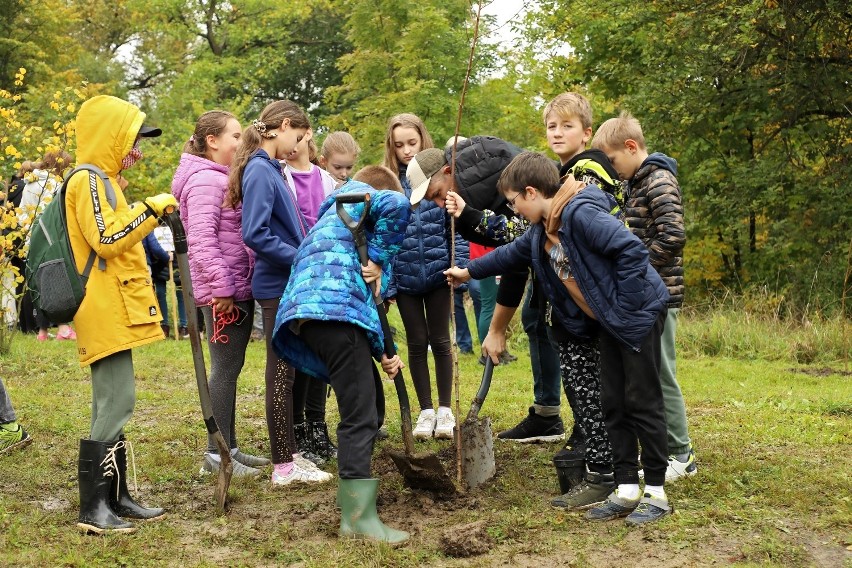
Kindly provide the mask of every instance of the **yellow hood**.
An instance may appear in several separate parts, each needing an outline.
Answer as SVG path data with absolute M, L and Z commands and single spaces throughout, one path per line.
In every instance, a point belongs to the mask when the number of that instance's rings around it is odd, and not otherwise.
M 99 95 L 85 101 L 79 110 L 76 121 L 77 150 L 76 155 L 78 164 L 90 163 L 99 165 L 109 177 L 115 177 L 119 172 L 123 158 L 129 154 L 132 148 L 146 115 L 138 107 L 124 100 L 109 95 Z

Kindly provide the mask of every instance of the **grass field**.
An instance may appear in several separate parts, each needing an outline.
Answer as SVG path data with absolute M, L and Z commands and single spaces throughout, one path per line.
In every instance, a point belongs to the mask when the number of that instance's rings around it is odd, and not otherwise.
M 841 362 L 812 362 L 809 367 L 785 357 L 737 359 L 721 356 L 709 357 L 686 345 L 679 363 L 679 379 L 684 392 L 699 465 L 699 475 L 666 487 L 677 514 L 655 525 L 631 531 L 621 521 L 589 525 L 582 516 L 553 509 L 547 503 L 559 490 L 551 459 L 559 445 L 515 445 L 495 442 L 498 472 L 494 480 L 474 492 L 443 500 L 408 490 L 382 450 L 401 447 L 398 411 L 391 382 L 385 384 L 391 437 L 377 446 L 373 465 L 381 477 L 380 514 L 387 523 L 413 532 L 411 543 L 401 549 L 336 539 L 335 486 L 273 490 L 266 480 L 233 480 L 229 515 L 220 517 L 214 513 L 212 479 L 197 474 L 206 438 L 200 415 L 188 342 L 162 342 L 134 351 L 138 402 L 126 435 L 134 444 L 141 502 L 168 508 L 166 519 L 141 526 L 135 535 L 83 536 L 75 527 L 78 504 L 76 470 L 78 439 L 88 434 L 90 393 L 88 371 L 77 366 L 74 345 L 17 336 L 10 355 L 0 359 L 0 370 L 22 423 L 35 437 L 31 446 L 0 458 L 0 566 L 489 566 L 705 566 L 709 565 L 852 566 L 852 379 Z M 499 430 L 515 425 L 531 402 L 531 381 L 525 341 L 518 336 L 511 346 L 519 361 L 496 369 L 492 391 L 482 410 Z M 237 429 L 243 449 L 268 454 L 263 402 L 263 345 L 253 342 L 239 388 Z M 467 410 L 483 369 L 471 355 L 460 357 L 463 411 Z M 477 537 L 485 552 L 469 558 L 454 558 L 445 537 L 461 534 Z M 700 337 L 699 322 L 681 321 L 682 338 Z M 420 446 L 451 457 L 450 443 L 431 442 Z M 336 405 L 329 400 L 329 423 L 336 424 Z M 571 416 L 565 403 L 562 414 L 569 426 Z

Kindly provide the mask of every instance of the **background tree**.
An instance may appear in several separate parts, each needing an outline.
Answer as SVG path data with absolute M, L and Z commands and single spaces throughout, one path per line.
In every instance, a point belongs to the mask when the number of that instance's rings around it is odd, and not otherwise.
M 568 42 L 577 54 L 554 61 L 554 65 L 569 64 L 579 72 L 590 91 L 609 98 L 620 108 L 631 110 L 642 122 L 652 148 L 677 157 L 686 200 L 689 241 L 687 249 L 687 278 L 693 290 L 746 284 L 763 285 L 803 307 L 837 305 L 843 275 L 852 208 L 848 198 L 852 152 L 850 141 L 851 16 L 847 1 L 710 0 L 654 0 L 639 4 L 625 0 L 542 0 L 536 28 L 529 28 L 534 41 L 550 45 Z
M 460 94 L 465 75 L 473 25 L 471 5 L 467 0 L 427 0 L 414 5 L 385 0 L 347 1 L 346 30 L 353 49 L 338 60 L 338 66 L 343 74 L 342 84 L 327 89 L 325 103 L 341 110 L 328 119 L 328 128 L 351 131 L 363 149 L 362 163 L 379 163 L 383 155 L 383 144 L 387 122 L 394 115 L 405 111 L 417 114 L 427 125 L 436 144 L 440 145 L 454 133 Z M 477 50 L 471 82 L 476 84 L 491 68 L 493 57 L 490 53 Z

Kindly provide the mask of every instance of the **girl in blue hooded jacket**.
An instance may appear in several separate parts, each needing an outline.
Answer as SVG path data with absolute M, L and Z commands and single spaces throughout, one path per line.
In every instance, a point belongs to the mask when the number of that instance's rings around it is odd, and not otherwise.
M 384 414 L 384 401 L 381 381 L 372 359 L 379 360 L 388 376 L 396 375 L 401 365 L 398 355 L 391 359 L 384 355 L 384 339 L 373 291 L 367 282 L 378 281 L 381 292 L 387 292 L 387 279 L 382 277 L 401 245 L 411 213 L 409 200 L 396 191 L 377 191 L 362 182 L 351 181 L 340 188 L 339 193 L 370 193 L 372 204 L 367 213 L 363 203 L 347 205 L 347 211 L 353 219 L 362 219 L 368 248 L 369 265 L 362 269 L 353 236 L 337 215 L 333 196 L 321 205 L 318 221 L 302 243 L 294 261 L 291 278 L 283 294 L 276 319 L 273 344 L 280 356 L 298 370 L 330 383 L 335 393 L 340 416 L 337 432 L 339 485 L 337 501 L 342 513 L 340 536 L 365 538 L 393 543 L 407 541 L 408 534 L 386 526 L 378 519 L 375 508 L 378 483 L 371 475 L 371 458 L 375 439 Z

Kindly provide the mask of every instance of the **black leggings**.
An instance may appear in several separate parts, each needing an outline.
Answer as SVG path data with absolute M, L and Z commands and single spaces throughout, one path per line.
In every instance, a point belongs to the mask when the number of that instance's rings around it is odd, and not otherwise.
M 304 373 L 296 370 L 293 391 L 294 406 L 293 415 L 295 425 L 306 421 L 313 422 L 325 422 L 326 402 L 328 385 L 323 381 L 315 379 Z
M 558 342 L 561 373 L 566 396 L 574 400 L 575 429 L 578 425 L 585 437 L 586 450 L 585 455 L 590 470 L 602 473 L 612 472 L 612 451 L 607 433 L 602 409 L 600 379 L 600 356 L 597 339 L 585 340 L 563 338 Z
M 293 425 L 293 397 L 294 369 L 277 357 L 271 343 L 277 310 L 280 298 L 257 300 L 261 307 L 264 333 L 266 340 L 266 362 L 265 379 L 266 419 L 270 438 L 271 452 L 273 464 L 293 462 L 292 455 L 297 452 Z
M 396 300 L 405 330 L 408 348 L 408 364 L 421 410 L 433 409 L 431 386 L 427 358 L 428 347 L 431 345 L 435 366 L 439 406 L 450 407 L 452 392 L 452 359 L 449 323 L 451 306 L 449 288 L 443 286 L 422 295 L 397 294 Z

